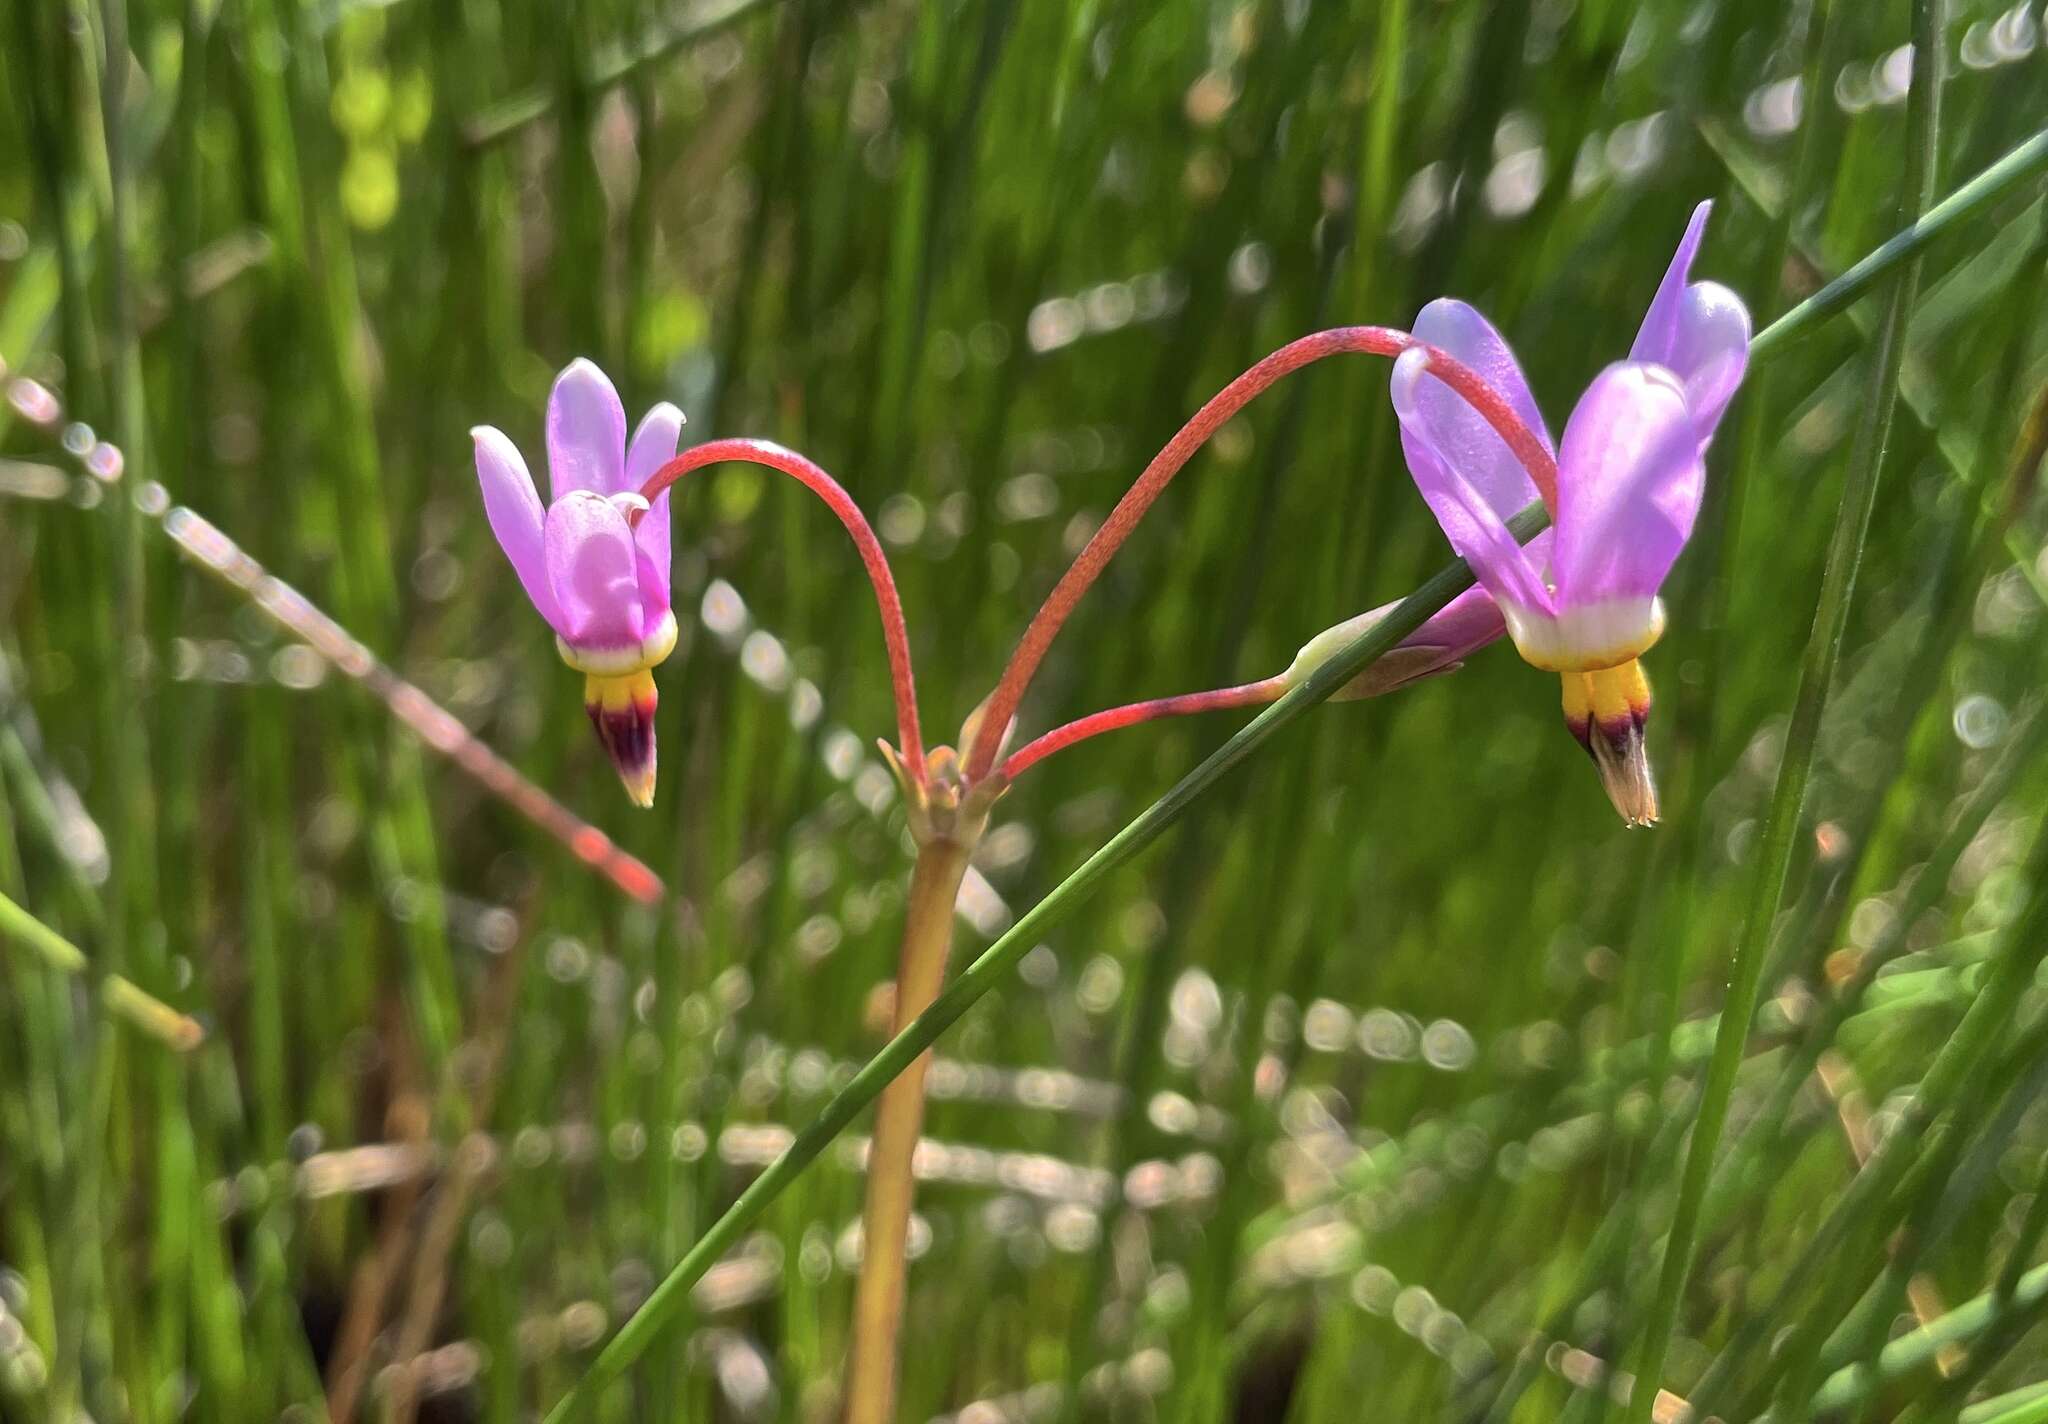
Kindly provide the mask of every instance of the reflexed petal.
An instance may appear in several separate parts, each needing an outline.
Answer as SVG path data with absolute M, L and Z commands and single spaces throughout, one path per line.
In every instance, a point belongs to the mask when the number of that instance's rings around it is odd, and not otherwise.
M 626 427 L 623 406 L 613 384 L 594 363 L 579 357 L 560 373 L 550 393 L 546 416 L 546 437 L 553 500 L 559 501 L 572 491 L 585 490 L 608 496 L 623 488 Z
M 1685 387 L 1689 407 L 1702 447 L 1708 442 L 1745 374 L 1752 325 L 1745 305 L 1735 293 L 1718 283 L 1704 282 L 1689 286 L 1682 305 L 1677 338 L 1669 360 L 1661 362 L 1677 373 Z
M 1450 394 L 1434 377 L 1426 375 L 1427 353 L 1411 349 L 1396 361 L 1390 387 L 1400 424 L 1402 442 L 1410 472 L 1455 551 L 1470 562 L 1478 580 L 1496 599 L 1507 600 L 1535 613 L 1548 613 L 1554 606 L 1538 569 L 1506 528 L 1505 517 L 1537 495 L 1523 474 L 1524 491 L 1519 502 L 1502 511 L 1465 476 L 1465 468 L 1455 463 L 1456 452 L 1486 467 L 1485 477 L 1496 491 L 1509 485 L 1463 421 L 1441 419 L 1442 411 L 1430 398 L 1435 392 Z M 1504 445 L 1488 426 L 1484 435 L 1506 454 Z
M 1683 384 L 1702 446 L 1708 441 L 1741 380 L 1746 366 L 1751 325 L 1746 307 L 1732 291 L 1714 282 L 1690 283 L 1690 270 L 1702 240 L 1712 203 L 1698 204 L 1631 349 L 1630 360 L 1661 364 L 1676 373 Z
M 663 490 L 633 530 L 641 560 L 640 583 L 646 610 L 650 618 L 670 604 L 671 554 L 670 491 Z M 675 405 L 663 402 L 649 410 L 634 434 L 626 456 L 624 489 L 637 491 L 674 455 L 685 416 Z
M 1357 700 L 1382 695 L 1427 679 L 1456 671 L 1467 656 L 1505 635 L 1505 624 L 1497 605 L 1483 587 L 1473 587 L 1462 593 L 1332 696 L 1333 701 Z M 1398 606 L 1390 602 L 1340 626 L 1344 631 L 1341 647 Z M 1318 646 L 1313 642 L 1303 653 Z
M 1684 392 L 1670 372 L 1659 366 L 1625 362 L 1607 367 L 1587 390 L 1567 423 L 1560 456 L 1559 495 L 1553 568 L 1560 611 L 1614 599 L 1653 597 L 1690 533 L 1703 492 L 1703 467 Z
M 608 500 L 589 492 L 575 492 L 556 502 L 548 511 L 543 532 L 547 576 L 562 614 L 561 634 L 569 644 L 605 648 L 636 645 L 642 640 L 644 620 L 636 568 L 636 550 L 623 513 Z
M 1677 370 L 1671 358 L 1677 344 L 1684 295 L 1690 280 L 1690 269 L 1700 247 L 1712 206 L 1711 201 L 1703 201 L 1694 209 L 1677 250 L 1667 268 L 1632 346 L 1629 360 L 1658 363 Z
M 1425 622 L 1402 646 L 1425 645 L 1443 648 L 1451 655 L 1460 659 L 1504 636 L 1506 629 L 1499 608 L 1484 588 L 1474 587 L 1459 595 Z M 1546 529 L 1524 546 L 1525 554 L 1535 566 L 1542 567 L 1547 560 L 1553 532 Z
M 1431 441 L 1441 455 L 1503 520 L 1535 500 L 1538 494 L 1526 470 L 1488 421 L 1441 381 L 1431 378 L 1413 390 L 1411 402 L 1429 428 Z M 1437 299 L 1422 308 L 1411 333 L 1418 340 L 1442 350 L 1476 372 L 1506 402 L 1552 454 L 1555 448 L 1527 383 L 1505 339 L 1474 307 L 1454 299 Z
M 561 632 L 561 617 L 548 580 L 543 548 L 543 511 L 525 461 L 510 439 L 493 427 L 479 426 L 472 428 L 476 462 L 487 518 L 495 537 L 506 554 L 531 602 L 549 624 Z

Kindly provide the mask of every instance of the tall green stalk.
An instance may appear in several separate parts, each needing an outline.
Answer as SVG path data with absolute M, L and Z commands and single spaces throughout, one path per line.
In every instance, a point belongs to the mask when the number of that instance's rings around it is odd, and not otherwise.
M 1920 258 L 1914 254 L 1901 265 L 1871 360 L 1871 379 L 1853 444 L 1778 773 L 1758 850 L 1757 868 L 1689 1149 L 1626 1417 L 1630 1424 L 1648 1424 L 1694 1256 L 1702 1207 L 1758 999 L 1773 923 L 1786 886 L 1825 709 L 1836 672 L 1880 479 L 1897 394 L 1907 329 L 1918 292 Z M 1913 80 L 1908 118 L 1907 171 L 1901 199 L 1902 218 L 1911 227 L 1933 202 L 1937 168 L 1945 0 L 1916 0 Z M 1819 301 L 1819 295 L 1784 318 L 1788 323 Z

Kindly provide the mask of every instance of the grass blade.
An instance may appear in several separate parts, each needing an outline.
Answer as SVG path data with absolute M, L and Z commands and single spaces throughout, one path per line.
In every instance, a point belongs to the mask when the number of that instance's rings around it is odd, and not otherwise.
M 1772 325 L 1780 335 L 1848 302 L 1872 272 L 1900 266 L 1875 351 L 1863 418 L 1856 433 L 1768 814 L 1759 842 L 1757 866 L 1715 1044 L 1688 1151 L 1627 1415 L 1630 1424 L 1648 1424 L 1692 1263 L 1700 1216 L 1758 998 L 1773 924 L 1785 889 L 1814 761 L 1822 717 L 1834 681 L 1878 489 L 1918 283 L 1918 249 L 1895 238 L 1827 289 Z M 1909 166 L 1901 202 L 1910 235 L 1933 197 L 1938 152 L 1942 0 L 1919 0 L 1915 10 L 1916 49 L 1908 143 Z

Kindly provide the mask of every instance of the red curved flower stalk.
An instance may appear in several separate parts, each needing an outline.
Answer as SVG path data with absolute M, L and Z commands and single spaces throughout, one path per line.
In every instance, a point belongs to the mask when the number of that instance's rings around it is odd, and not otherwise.
M 754 463 L 794 478 L 818 495 L 833 511 L 853 539 L 873 587 L 882 623 L 896 708 L 899 741 L 906 770 L 918 784 L 924 779 L 924 759 L 908 636 L 901 602 L 892 572 L 877 536 L 852 497 L 828 472 L 804 455 L 769 441 L 746 438 L 726 438 L 707 442 L 682 452 L 656 470 L 639 492 L 649 502 L 691 472 L 722 462 Z
M 1358 326 L 1319 331 L 1283 346 L 1243 372 L 1201 407 L 1150 462 L 1063 575 L 1027 627 L 989 699 L 964 765 L 970 783 L 984 777 L 993 765 L 1002 738 L 1033 675 L 1075 606 L 1168 484 L 1199 448 L 1256 396 L 1285 375 L 1331 355 L 1353 352 L 1393 357 L 1419 344 L 1409 333 L 1386 327 Z M 1557 466 L 1549 450 L 1481 376 L 1445 353 L 1425 346 L 1430 353 L 1429 371 L 1477 409 L 1525 465 L 1548 506 L 1555 512 Z

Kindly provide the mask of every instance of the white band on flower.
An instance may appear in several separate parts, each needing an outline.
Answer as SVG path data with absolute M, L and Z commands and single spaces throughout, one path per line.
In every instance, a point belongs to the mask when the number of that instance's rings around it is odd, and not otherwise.
M 1554 616 L 1504 600 L 1498 602 L 1510 635 L 1524 660 L 1541 669 L 1560 672 L 1591 670 L 1616 666 L 1640 656 L 1659 639 L 1666 623 L 1661 599 L 1653 596 L 1632 596 L 1602 600 L 1572 607 Z
M 638 644 L 606 648 L 576 647 L 557 637 L 558 652 L 563 661 L 573 669 L 591 676 L 610 677 L 626 676 L 653 667 L 668 657 L 678 641 L 678 625 L 672 610 L 665 610 L 659 623 Z

